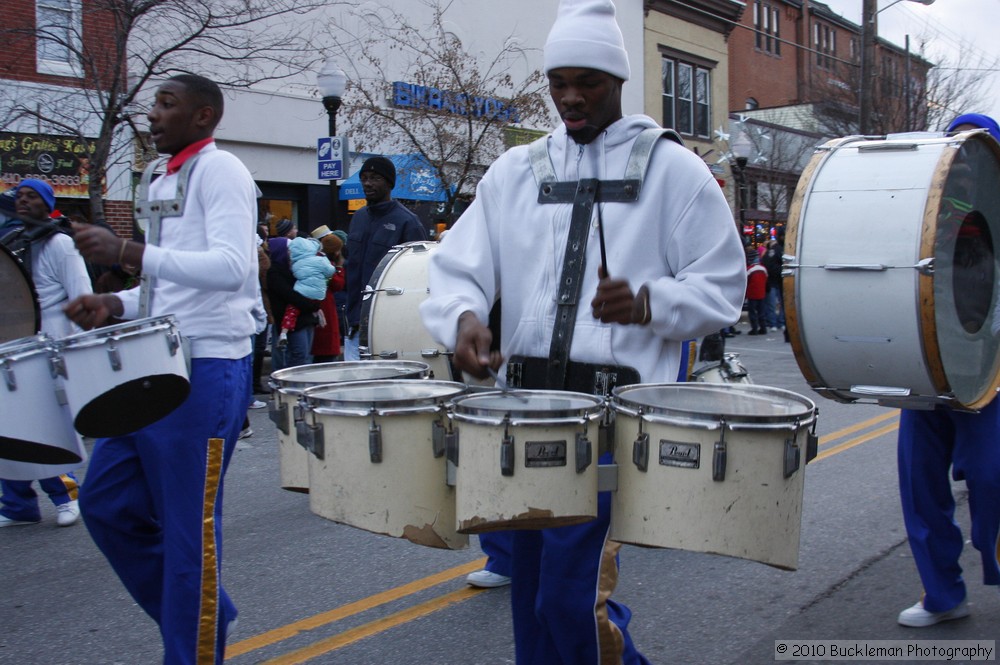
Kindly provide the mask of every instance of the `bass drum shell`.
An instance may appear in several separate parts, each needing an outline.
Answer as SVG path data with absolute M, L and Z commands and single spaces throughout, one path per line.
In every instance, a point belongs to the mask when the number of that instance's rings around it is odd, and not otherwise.
M 676 384 L 644 384 L 615 388 L 610 406 L 615 413 L 615 459 L 618 469 L 618 488 L 612 504 L 611 540 L 638 545 L 703 552 L 753 560 L 784 569 L 797 568 L 808 430 L 815 420 L 816 406 L 805 397 L 784 390 L 759 386 L 680 383 Z
M 282 369 L 271 374 L 270 383 L 272 394 L 269 406 L 270 417 L 277 427 L 279 451 L 279 468 L 280 486 L 286 490 L 307 493 L 309 489 L 308 452 L 297 442 L 297 423 L 302 420 L 302 410 L 299 405 L 299 398 L 305 389 L 316 386 L 366 380 L 391 379 L 426 379 L 429 375 L 429 368 L 426 363 L 411 361 L 344 361 L 300 366 Z
M 21 261 L 14 256 L 6 246 L 0 244 L 0 283 L 4 284 L 0 292 L 0 344 L 32 336 L 39 331 L 41 322 L 39 304 L 30 278 Z
M 510 529 L 540 529 L 583 523 L 597 518 L 597 427 L 593 424 L 605 411 L 602 398 L 582 393 L 538 390 L 518 390 L 514 392 L 492 392 L 458 397 L 452 407 L 452 418 L 458 431 L 456 499 L 459 532 L 474 533 Z M 577 459 L 578 451 L 587 453 L 587 466 L 581 470 Z
M 309 510 L 321 517 L 371 532 L 408 540 L 413 543 L 434 548 L 459 549 L 468 546 L 468 537 L 456 531 L 455 506 L 455 489 L 447 484 L 447 461 L 442 447 L 435 448 L 435 436 L 443 436 L 448 403 L 466 390 L 465 384 L 432 380 L 420 381 L 388 379 L 319 386 L 305 389 L 302 398 L 307 410 L 305 422 L 322 442 L 322 455 L 309 455 Z
M 73 427 L 71 413 L 59 398 L 61 391 L 61 381 L 54 372 L 57 355 L 53 341 L 46 335 L 40 334 L 0 345 L 0 468 L 0 478 L 12 480 L 33 480 L 53 477 L 73 470 L 83 465 L 87 456 L 82 440 Z
M 811 386 L 824 396 L 843 401 L 866 401 L 907 408 L 931 408 L 938 404 L 976 411 L 992 401 L 1000 382 L 1000 347 L 997 336 L 997 281 L 1000 274 L 997 249 L 1000 229 L 1000 145 L 983 131 L 946 136 L 938 134 L 903 135 L 881 139 L 850 137 L 830 141 L 817 151 L 802 175 L 790 208 L 784 253 L 792 258 L 783 283 L 788 334 L 800 369 Z
M 430 257 L 439 245 L 426 241 L 416 241 L 395 246 L 384 256 L 374 271 L 362 300 L 359 334 L 359 344 L 363 358 L 421 361 L 427 363 L 435 380 L 462 380 L 452 369 L 450 353 L 432 338 L 420 319 L 419 306 L 428 296 L 428 268 Z

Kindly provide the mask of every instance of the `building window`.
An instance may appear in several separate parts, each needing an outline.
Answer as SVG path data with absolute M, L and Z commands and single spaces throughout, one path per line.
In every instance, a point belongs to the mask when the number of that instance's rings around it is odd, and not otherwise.
M 816 23 L 814 26 L 814 49 L 816 52 L 816 64 L 821 68 L 830 70 L 834 68 L 834 61 L 836 53 L 836 32 L 827 25 Z
M 711 69 L 694 63 L 681 60 L 677 58 L 664 56 L 661 61 L 663 117 L 663 125 L 676 130 L 682 135 L 695 137 L 708 138 L 711 125 Z
M 753 7 L 756 45 L 757 49 L 776 55 L 781 54 L 779 10 L 769 3 L 757 0 Z
M 38 0 L 36 6 L 36 45 L 37 67 L 39 73 L 70 76 L 80 76 L 79 60 L 76 55 L 80 48 L 81 21 L 81 9 L 79 0 Z

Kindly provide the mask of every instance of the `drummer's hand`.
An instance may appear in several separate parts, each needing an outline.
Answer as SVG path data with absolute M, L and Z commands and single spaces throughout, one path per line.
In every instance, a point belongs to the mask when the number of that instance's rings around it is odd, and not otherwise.
M 119 298 L 112 294 L 88 294 L 74 299 L 63 306 L 63 310 L 70 319 L 85 330 L 89 330 L 102 325 L 113 317 L 120 317 L 124 312 L 123 304 Z
M 457 368 L 479 379 L 483 379 L 490 375 L 487 368 L 497 369 L 502 363 L 502 356 L 497 352 L 491 353 L 490 348 L 492 340 L 492 334 L 488 327 L 479 321 L 472 312 L 466 311 L 459 318 L 456 346 L 453 361 Z
M 126 262 L 127 256 L 123 256 L 127 241 L 116 236 L 106 228 L 90 224 L 72 223 L 76 248 L 86 261 L 97 264 L 107 266 Z
M 641 287 L 638 294 L 634 296 L 627 280 L 611 278 L 604 272 L 603 268 L 598 267 L 599 281 L 596 294 L 591 303 L 593 317 L 600 320 L 604 323 L 636 324 L 645 324 L 649 322 L 650 318 L 647 289 Z

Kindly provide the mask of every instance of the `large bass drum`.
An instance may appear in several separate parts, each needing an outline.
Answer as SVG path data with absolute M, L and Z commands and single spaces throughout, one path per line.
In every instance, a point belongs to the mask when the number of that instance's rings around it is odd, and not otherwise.
M 38 302 L 30 278 L 22 263 L 4 246 L 0 243 L 0 283 L 4 284 L 0 292 L 0 344 L 33 335 L 40 330 L 40 312 Z
M 799 367 L 810 385 L 822 395 L 842 401 L 865 401 L 906 408 L 931 408 L 939 403 L 971 411 L 984 407 L 995 396 L 1000 380 L 996 313 L 1000 222 L 1000 145 L 982 130 L 953 135 L 911 134 L 880 138 L 850 137 L 832 140 L 817 150 L 802 176 L 792 202 L 785 245 L 786 273 L 784 283 L 787 329 Z

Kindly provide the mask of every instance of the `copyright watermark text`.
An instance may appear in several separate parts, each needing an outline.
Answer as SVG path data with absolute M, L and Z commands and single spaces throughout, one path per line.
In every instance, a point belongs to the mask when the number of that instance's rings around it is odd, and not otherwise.
M 923 641 L 881 640 L 776 640 L 774 648 L 775 660 L 826 660 L 933 661 L 996 661 L 996 640 L 927 640 Z

